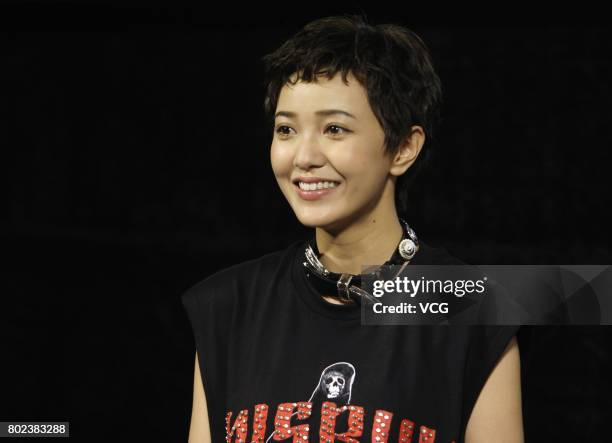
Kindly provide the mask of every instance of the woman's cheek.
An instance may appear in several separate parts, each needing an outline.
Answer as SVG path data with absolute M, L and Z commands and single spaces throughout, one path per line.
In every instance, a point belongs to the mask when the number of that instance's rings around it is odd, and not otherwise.
M 275 175 L 277 178 L 281 178 L 284 175 L 290 174 L 291 168 L 290 170 L 291 163 L 290 154 L 284 151 L 278 147 L 273 145 L 271 149 L 271 165 Z

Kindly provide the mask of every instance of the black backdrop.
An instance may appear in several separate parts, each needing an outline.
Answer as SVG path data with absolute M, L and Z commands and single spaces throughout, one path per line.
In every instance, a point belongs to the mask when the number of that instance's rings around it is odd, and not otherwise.
M 261 58 L 311 19 L 355 10 L 311 11 L 296 17 L 290 5 L 262 17 L 243 13 L 213 15 L 205 9 L 148 8 L 107 3 L 69 4 L 30 4 L 3 6 L 2 13 L 2 107 L 3 245 L 2 309 L 3 353 L 0 420 L 69 420 L 74 441 L 186 441 L 192 394 L 194 340 L 178 297 L 184 289 L 218 269 L 281 248 L 310 233 L 297 222 L 274 181 L 268 157 L 271 129 L 264 126 Z M 612 264 L 609 207 L 611 148 L 610 121 L 612 29 L 598 25 L 441 23 L 396 11 L 388 15 L 365 9 L 372 23 L 400 22 L 413 28 L 428 43 L 444 88 L 443 123 L 434 160 L 411 191 L 409 221 L 421 238 L 446 247 L 456 256 L 475 264 Z M 527 441 L 605 441 L 612 416 L 610 330 L 604 326 L 550 327 L 523 328 L 520 338 L 524 388 L 523 398 Z

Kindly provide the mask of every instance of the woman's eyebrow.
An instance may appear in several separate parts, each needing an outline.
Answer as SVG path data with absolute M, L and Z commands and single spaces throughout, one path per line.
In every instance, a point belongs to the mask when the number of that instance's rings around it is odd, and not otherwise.
M 327 116 L 336 114 L 340 114 L 345 115 L 354 119 L 358 119 L 354 115 L 346 111 L 338 109 L 329 109 L 325 110 L 320 110 L 315 112 L 315 115 L 322 116 Z M 288 111 L 279 111 L 275 114 L 275 118 L 279 116 L 283 116 L 291 118 L 298 116 L 296 113 Z

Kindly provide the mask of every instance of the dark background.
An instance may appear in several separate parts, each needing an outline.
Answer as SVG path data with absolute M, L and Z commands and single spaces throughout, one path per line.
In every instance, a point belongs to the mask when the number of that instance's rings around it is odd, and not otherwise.
M 326 15 L 358 11 L 354 8 L 313 11 L 291 4 L 262 16 L 235 9 L 232 14 L 211 14 L 205 7 L 185 9 L 106 3 L 47 3 L 2 5 L 1 162 L 3 200 L 1 230 L 5 263 L 2 269 L 2 363 L 0 420 L 69 420 L 74 441 L 186 441 L 191 406 L 194 343 L 179 297 L 183 290 L 220 268 L 276 250 L 311 233 L 299 224 L 277 186 L 269 162 L 270 129 L 263 122 L 262 58 L 307 22 Z M 610 206 L 612 29 L 596 24 L 530 22 L 492 25 L 459 20 L 443 23 L 430 17 L 365 9 L 372 23 L 397 22 L 413 28 L 429 46 L 444 89 L 443 123 L 434 160 L 412 189 L 407 220 L 421 238 L 475 264 L 611 264 Z M 524 327 L 520 336 L 524 387 L 523 398 L 527 441 L 607 441 L 611 414 L 612 334 L 607 326 Z

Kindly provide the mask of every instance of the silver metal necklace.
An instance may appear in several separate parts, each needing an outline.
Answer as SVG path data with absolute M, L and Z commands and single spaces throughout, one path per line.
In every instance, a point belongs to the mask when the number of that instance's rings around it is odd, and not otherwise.
M 326 269 L 319 259 L 315 237 L 308 242 L 305 252 L 306 259 L 303 263 L 307 277 L 322 294 L 337 298 L 344 303 L 357 303 L 361 304 L 363 300 L 374 302 L 378 301 L 375 297 L 360 287 L 365 279 L 370 278 L 374 279 L 379 277 L 380 267 L 372 272 L 355 275 L 348 273 L 335 273 Z M 392 257 L 381 266 L 402 265 L 397 274 L 401 273 L 405 266 L 409 263 L 419 250 L 419 241 L 414 231 L 403 218 L 399 218 L 403 228 L 402 238 Z M 333 295 L 337 290 L 337 296 Z

